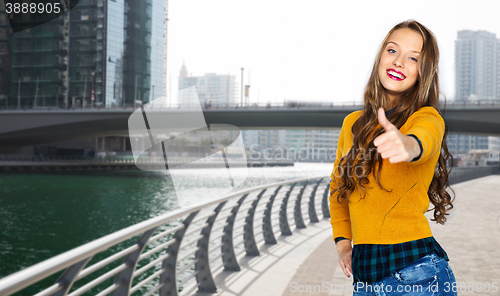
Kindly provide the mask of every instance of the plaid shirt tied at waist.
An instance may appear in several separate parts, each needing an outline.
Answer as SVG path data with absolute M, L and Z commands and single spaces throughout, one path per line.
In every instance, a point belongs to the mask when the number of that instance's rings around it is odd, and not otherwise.
M 353 246 L 352 263 L 354 282 L 372 283 L 378 281 L 407 266 L 411 263 L 429 254 L 434 253 L 449 262 L 449 259 L 445 251 L 433 237 L 429 237 L 421 239 L 397 244 L 358 244 Z M 346 238 L 342 237 L 336 237 L 335 243 Z

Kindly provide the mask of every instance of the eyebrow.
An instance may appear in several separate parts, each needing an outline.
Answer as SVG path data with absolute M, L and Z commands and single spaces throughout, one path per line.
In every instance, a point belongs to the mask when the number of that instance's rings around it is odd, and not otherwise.
M 388 41 L 388 45 L 390 43 L 392 43 L 398 46 L 399 48 L 399 46 L 396 42 L 392 41 Z M 420 52 L 418 51 L 413 50 L 412 52 L 420 54 Z

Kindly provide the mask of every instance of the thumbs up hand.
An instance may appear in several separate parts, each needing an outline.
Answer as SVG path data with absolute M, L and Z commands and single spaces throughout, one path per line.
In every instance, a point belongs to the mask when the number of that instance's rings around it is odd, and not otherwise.
M 384 109 L 379 107 L 378 114 L 378 120 L 385 132 L 374 139 L 374 144 L 377 148 L 377 152 L 380 153 L 383 159 L 389 158 L 390 163 L 409 162 L 420 154 L 420 147 L 415 138 L 403 135 L 396 127 L 387 120 Z

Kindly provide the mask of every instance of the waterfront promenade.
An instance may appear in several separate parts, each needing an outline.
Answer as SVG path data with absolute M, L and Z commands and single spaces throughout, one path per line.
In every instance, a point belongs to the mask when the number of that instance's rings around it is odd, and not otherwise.
M 214 274 L 218 290 L 215 295 L 267 295 L 271 296 L 310 295 L 352 295 L 352 291 L 344 292 L 330 288 L 328 292 L 320 292 L 319 288 L 326 283 L 330 287 L 351 287 L 352 279 L 346 277 L 338 264 L 338 259 L 332 235 L 329 219 L 323 219 L 318 223 L 309 223 L 305 229 L 295 229 L 293 236 L 278 236 L 278 245 L 259 245 L 261 255 L 256 257 L 241 256 L 239 261 L 243 268 L 238 272 L 227 272 L 221 271 Z M 446 251 L 450 259 L 449 263 L 454 272 L 458 284 L 476 285 L 471 291 L 459 291 L 457 295 L 500 295 L 500 291 L 480 292 L 477 287 L 485 287 L 485 283 L 494 284 L 500 289 L 500 200 L 498 192 L 500 184 L 500 176 L 498 174 L 452 185 L 456 195 L 454 206 L 444 226 L 430 221 L 431 228 L 434 236 Z M 299 292 L 299 288 L 306 290 L 307 285 L 313 288 L 317 285 L 316 292 Z M 426 214 L 428 219 L 432 218 L 432 211 Z

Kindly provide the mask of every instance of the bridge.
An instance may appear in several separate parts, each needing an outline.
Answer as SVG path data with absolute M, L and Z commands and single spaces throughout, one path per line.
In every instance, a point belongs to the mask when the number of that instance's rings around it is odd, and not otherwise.
M 58 108 L 10 110 L 0 110 L 0 145 L 17 147 L 69 140 L 95 137 L 112 136 L 128 136 L 128 118 L 136 108 L 126 108 L 102 109 L 78 109 L 62 110 Z M 233 125 L 243 130 L 250 129 L 340 129 L 345 116 L 353 111 L 363 109 L 362 105 L 351 103 L 324 104 L 318 107 L 291 107 L 282 104 L 254 105 L 241 107 L 234 105 L 214 105 L 212 109 L 203 109 L 203 114 L 207 125 L 221 123 Z M 461 103 L 454 102 L 439 106 L 443 113 L 443 117 L 448 126 L 450 133 L 491 136 L 500 136 L 500 102 L 486 101 L 478 101 L 474 103 Z M 179 121 L 201 110 L 181 108 L 175 105 L 168 108 L 157 107 L 147 110 L 148 118 L 157 119 L 168 117 L 170 121 Z
M 226 295 L 290 295 L 301 286 L 331 284 L 341 285 L 350 283 L 339 269 L 331 233 L 328 201 L 330 176 L 321 176 L 314 178 L 304 178 L 276 183 L 243 190 L 150 219 L 116 232 L 0 279 L 0 295 L 9 295 L 34 286 L 40 291 L 35 295 L 79 295 L 86 293 L 93 295 L 154 295 L 191 295 L 195 293 Z M 450 182 L 456 192 L 456 207 L 445 226 L 432 226 L 434 236 L 449 250 L 450 262 L 458 282 L 473 281 L 489 285 L 489 292 L 500 284 L 500 254 L 497 248 L 500 236 L 499 201 L 495 195 L 500 179 L 498 166 L 455 168 L 451 171 Z M 39 282 L 54 277 L 54 282 L 45 286 L 36 286 Z M 350 295 L 335 290 L 335 295 Z

